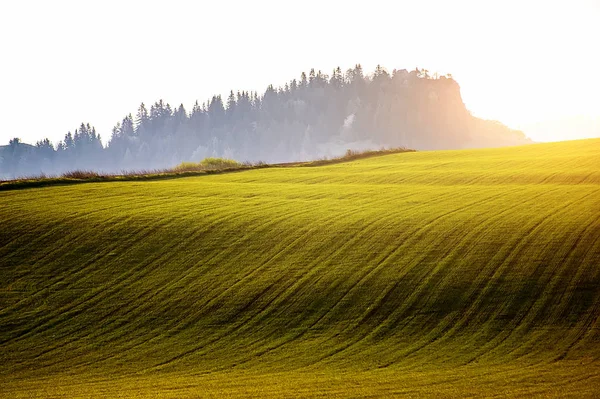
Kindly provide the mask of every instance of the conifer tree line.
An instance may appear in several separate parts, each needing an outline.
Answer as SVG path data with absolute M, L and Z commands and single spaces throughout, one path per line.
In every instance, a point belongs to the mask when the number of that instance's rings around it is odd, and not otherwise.
M 136 112 L 127 115 L 113 127 L 108 144 L 104 146 L 95 128 L 88 123 L 82 123 L 73 133 L 68 132 L 62 141 L 54 145 L 46 138 L 33 145 L 24 144 L 16 137 L 6 146 L 0 147 L 0 179 L 43 174 L 51 175 L 81 169 L 113 173 L 125 171 L 160 169 L 172 167 L 183 161 L 197 162 L 209 156 L 230 158 L 240 161 L 282 162 L 308 160 L 341 155 L 348 149 L 359 150 L 387 147 L 403 147 L 415 149 L 442 149 L 514 145 L 528 142 L 522 132 L 512 130 L 498 122 L 484 120 L 473 117 L 464 106 L 458 84 L 450 75 L 432 75 L 425 69 L 388 71 L 379 65 L 372 74 L 365 74 L 360 64 L 344 72 L 338 66 L 330 75 L 313 69 L 279 87 L 269 85 L 264 92 L 231 91 L 225 101 L 219 94 L 202 103 L 196 102 L 189 111 L 182 104 L 175 108 L 161 100 L 149 106 L 142 103 Z

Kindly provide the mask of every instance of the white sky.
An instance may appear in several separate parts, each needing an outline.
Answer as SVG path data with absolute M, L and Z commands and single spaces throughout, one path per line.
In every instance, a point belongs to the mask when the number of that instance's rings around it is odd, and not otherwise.
M 94 124 L 106 142 L 115 123 L 130 112 L 134 114 L 141 101 L 150 104 L 161 98 L 175 106 L 182 102 L 189 111 L 196 98 L 202 102 L 214 94 L 226 94 L 232 89 L 264 91 L 268 84 L 281 85 L 313 67 L 329 74 L 339 64 L 344 70 L 359 62 L 370 73 L 378 63 L 389 69 L 423 67 L 433 72 L 451 73 L 460 84 L 464 101 L 474 115 L 502 121 L 512 127 L 521 128 L 535 140 L 558 140 L 600 135 L 600 0 L 562 1 L 313 1 L 136 1 L 0 0 L 0 146 L 16 136 L 30 143 L 47 136 L 55 143 L 83 122 Z M 554 127 L 551 133 L 544 132 L 548 126 Z

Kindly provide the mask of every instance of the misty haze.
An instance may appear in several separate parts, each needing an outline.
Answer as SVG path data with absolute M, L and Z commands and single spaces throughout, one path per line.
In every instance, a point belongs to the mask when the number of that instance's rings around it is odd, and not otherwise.
M 264 93 L 234 91 L 225 99 L 217 95 L 202 103 L 197 102 L 188 111 L 183 104 L 175 107 L 160 100 L 149 106 L 142 103 L 136 112 L 127 115 L 113 127 L 107 146 L 103 146 L 100 133 L 90 123 L 83 123 L 57 143 L 42 138 L 34 145 L 23 143 L 17 136 L 6 146 L 0 147 L 0 177 L 6 179 L 29 176 L 56 175 L 75 170 L 88 170 L 116 174 L 126 171 L 167 169 L 184 162 L 198 162 L 207 157 L 221 157 L 243 162 L 279 162 L 304 161 L 341 156 L 348 150 L 356 151 L 395 147 L 423 150 L 510 146 L 531 143 L 522 132 L 510 129 L 499 122 L 483 120 L 472 116 L 463 104 L 458 83 L 451 76 L 440 76 L 418 68 L 410 72 L 405 69 L 389 71 L 379 66 L 371 74 L 365 74 L 359 64 L 344 72 L 338 67 L 329 75 L 313 69 L 279 87 L 269 86 Z

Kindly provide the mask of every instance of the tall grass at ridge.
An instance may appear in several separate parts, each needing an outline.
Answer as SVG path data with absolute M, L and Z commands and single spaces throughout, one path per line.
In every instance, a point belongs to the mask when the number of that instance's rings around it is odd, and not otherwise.
M 89 170 L 76 170 L 64 173 L 60 176 L 47 176 L 43 174 L 35 176 L 24 177 L 14 180 L 0 181 L 0 191 L 5 190 L 56 185 L 75 184 L 89 182 L 95 182 L 145 180 L 158 180 L 210 173 L 216 173 L 227 172 L 258 168 L 298 166 L 318 166 L 380 155 L 415 151 L 400 147 L 387 149 L 358 151 L 349 150 L 343 156 L 313 161 L 276 164 L 267 164 L 261 161 L 252 163 L 248 162 L 241 163 L 234 160 L 219 158 L 207 158 L 197 163 L 193 162 L 184 162 L 170 169 L 134 170 L 129 171 L 125 170 L 118 174 L 106 174 L 101 172 Z

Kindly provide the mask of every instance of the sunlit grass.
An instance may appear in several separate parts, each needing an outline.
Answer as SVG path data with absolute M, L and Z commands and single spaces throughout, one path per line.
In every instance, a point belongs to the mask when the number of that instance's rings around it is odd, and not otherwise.
M 7 397 L 229 397 L 441 396 L 548 395 L 594 396 L 600 384 L 600 268 L 600 140 L 590 140 L 503 149 L 390 154 L 314 167 L 278 167 L 164 180 L 91 183 L 0 192 L 0 253 L 2 276 L 0 291 L 0 395 Z

